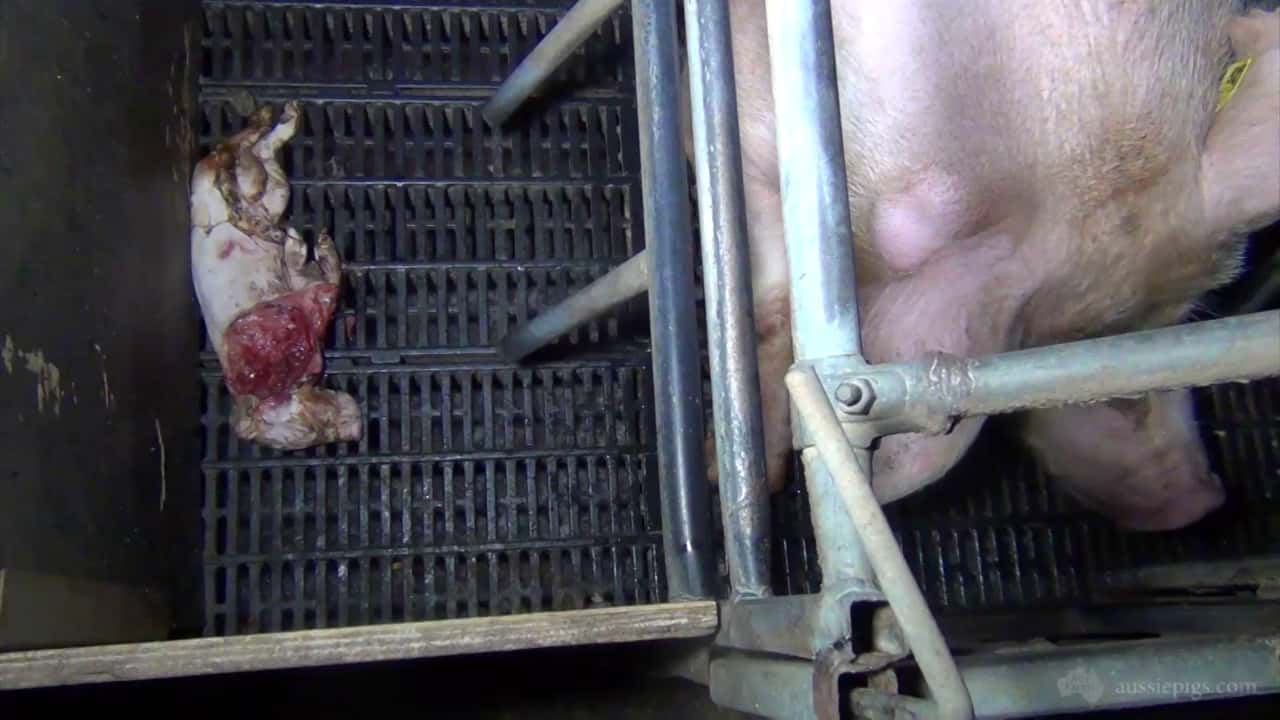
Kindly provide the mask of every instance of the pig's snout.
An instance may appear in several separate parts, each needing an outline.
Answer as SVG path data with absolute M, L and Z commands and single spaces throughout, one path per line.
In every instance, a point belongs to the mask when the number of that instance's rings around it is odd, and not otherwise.
M 1189 391 L 1156 393 L 1137 401 L 1121 400 L 1090 406 L 1072 406 L 1029 413 L 1023 435 L 1049 476 L 1060 489 L 1089 508 L 1105 515 L 1123 529 L 1153 531 L 1178 529 L 1197 521 L 1222 505 L 1226 497 L 1220 480 L 1213 474 L 1197 428 Z

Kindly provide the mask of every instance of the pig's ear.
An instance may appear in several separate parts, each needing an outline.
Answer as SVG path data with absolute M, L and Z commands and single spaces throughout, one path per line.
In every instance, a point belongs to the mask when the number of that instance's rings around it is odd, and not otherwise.
M 1233 21 L 1229 31 L 1236 58 L 1251 60 L 1234 94 L 1218 112 L 1208 136 L 1200 177 L 1209 230 L 1215 237 L 1253 231 L 1280 219 L 1280 11 L 1266 12 L 1254 11 Z

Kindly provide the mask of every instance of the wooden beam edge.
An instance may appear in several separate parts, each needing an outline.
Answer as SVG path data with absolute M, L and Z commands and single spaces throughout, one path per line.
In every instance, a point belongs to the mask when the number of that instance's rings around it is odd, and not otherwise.
M 0 690 L 140 680 L 433 657 L 542 648 L 712 636 L 718 628 L 718 607 L 714 600 L 634 606 L 308 630 L 229 637 L 188 639 L 31 651 L 0 653 Z

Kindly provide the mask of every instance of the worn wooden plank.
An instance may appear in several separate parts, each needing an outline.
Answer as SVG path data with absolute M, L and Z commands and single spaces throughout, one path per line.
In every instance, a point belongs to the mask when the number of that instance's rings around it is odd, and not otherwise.
M 718 618 L 717 604 L 711 601 L 554 612 L 304 631 L 221 638 L 204 638 L 0 654 L 0 689 L 123 681 L 407 659 L 540 648 L 710 636 L 717 630 Z

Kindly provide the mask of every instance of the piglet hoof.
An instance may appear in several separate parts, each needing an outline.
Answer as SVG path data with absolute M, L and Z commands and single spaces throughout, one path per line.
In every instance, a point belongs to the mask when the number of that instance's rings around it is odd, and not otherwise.
M 336 285 L 340 284 L 341 278 L 341 260 L 335 244 L 332 238 L 326 230 L 322 230 L 317 237 L 315 243 L 315 257 L 322 278 L 326 282 Z
M 300 112 L 300 105 L 298 101 L 294 100 L 287 101 L 282 110 L 279 120 L 279 124 L 287 124 L 293 122 L 298 116 Z

